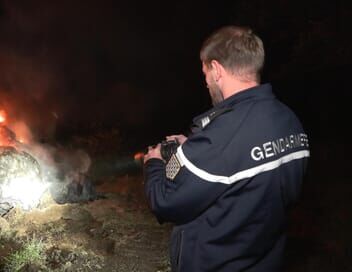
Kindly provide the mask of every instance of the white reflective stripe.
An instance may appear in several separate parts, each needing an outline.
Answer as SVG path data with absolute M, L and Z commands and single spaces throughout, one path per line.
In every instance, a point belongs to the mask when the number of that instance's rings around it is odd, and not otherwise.
M 179 152 L 175 152 L 177 153 L 175 154 L 182 168 L 184 165 L 182 158 L 181 160 L 180 153 Z M 179 148 L 182 146 L 177 147 Z
M 185 165 L 190 171 L 199 177 L 205 180 L 212 182 L 219 182 L 228 184 L 230 183 L 229 178 L 230 177 L 223 176 L 213 175 L 201 169 L 200 169 L 191 163 L 185 156 L 182 150 L 182 146 L 180 146 L 177 148 L 177 152 L 179 160 L 181 164 L 181 165 Z
M 260 173 L 272 170 L 279 167 L 281 165 L 289 162 L 293 160 L 299 159 L 310 156 L 310 152 L 308 150 L 304 150 L 291 153 L 280 158 L 274 161 L 268 162 L 252 168 L 238 172 L 233 175 L 229 177 L 225 176 L 214 175 L 207 172 L 197 167 L 188 160 L 185 156 L 182 150 L 181 145 L 177 150 L 177 154 L 181 164 L 186 166 L 192 173 L 206 181 L 213 182 L 218 182 L 226 184 L 231 184 L 243 179 L 252 177 Z

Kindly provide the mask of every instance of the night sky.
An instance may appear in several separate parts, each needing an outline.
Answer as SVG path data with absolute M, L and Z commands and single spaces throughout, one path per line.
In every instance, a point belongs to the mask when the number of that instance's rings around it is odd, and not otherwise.
M 349 139 L 352 135 L 347 130 L 351 123 L 350 103 L 352 96 L 349 86 L 351 55 L 351 32 L 349 28 L 352 16 L 350 1 L 344 0 L 333 1 L 321 0 L 304 1 L 274 0 L 202 1 L 198 3 L 190 1 L 84 1 L 29 1 L 9 0 L 0 2 L 0 107 L 6 108 L 11 118 L 23 119 L 30 127 L 38 138 L 66 136 L 75 133 L 83 133 L 92 127 L 106 128 L 118 127 L 131 142 L 141 146 L 150 144 L 160 140 L 166 135 L 187 131 L 192 118 L 212 106 L 204 82 L 199 59 L 199 51 L 202 41 L 213 31 L 222 25 L 235 24 L 251 26 L 263 40 L 266 50 L 266 63 L 262 82 L 271 82 L 277 95 L 298 114 L 313 143 L 332 145 L 339 141 L 350 148 Z

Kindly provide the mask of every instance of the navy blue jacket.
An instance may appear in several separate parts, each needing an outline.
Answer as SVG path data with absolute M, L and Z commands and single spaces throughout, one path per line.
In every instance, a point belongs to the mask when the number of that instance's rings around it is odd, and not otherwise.
M 175 223 L 171 239 L 171 262 L 173 271 L 195 272 L 212 271 L 221 272 L 254 271 L 272 272 L 280 270 L 285 241 L 286 220 L 288 207 L 294 203 L 298 197 L 309 153 L 307 136 L 295 114 L 286 106 L 277 100 L 272 92 L 270 84 L 263 84 L 236 94 L 226 99 L 207 112 L 194 119 L 193 132 L 168 163 L 158 159 L 151 159 L 146 163 L 145 170 L 146 185 L 145 190 L 151 209 L 161 223 L 166 221 Z

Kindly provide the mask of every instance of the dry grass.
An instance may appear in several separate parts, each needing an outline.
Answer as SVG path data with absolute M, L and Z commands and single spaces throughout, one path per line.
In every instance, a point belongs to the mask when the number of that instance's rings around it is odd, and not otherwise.
M 170 225 L 160 226 L 147 208 L 140 199 L 136 199 L 138 194 L 125 188 L 118 190 L 115 183 L 104 184 L 103 188 L 108 191 L 111 185 L 111 193 L 107 194 L 106 198 L 87 203 L 58 205 L 52 204 L 45 208 L 25 213 L 15 210 L 11 211 L 6 219 L 9 228 L 15 232 L 5 234 L 9 239 L 1 238 L 0 242 L 5 245 L 2 251 L 0 248 L 0 272 L 11 267 L 15 270 L 21 266 L 24 271 L 60 271 L 114 271 L 125 272 L 136 271 L 144 272 L 169 271 L 168 260 L 168 252 L 167 248 L 170 230 Z M 25 240 L 25 237 L 40 237 L 41 251 L 37 254 L 43 257 L 36 262 L 27 262 L 24 256 L 30 255 L 23 244 L 16 244 L 16 241 Z M 125 176 L 122 180 L 122 187 L 127 187 L 127 179 Z M 136 177 L 131 182 L 141 184 L 141 180 Z M 40 249 L 38 248 L 29 247 L 29 249 Z M 35 252 L 31 250 L 33 257 Z

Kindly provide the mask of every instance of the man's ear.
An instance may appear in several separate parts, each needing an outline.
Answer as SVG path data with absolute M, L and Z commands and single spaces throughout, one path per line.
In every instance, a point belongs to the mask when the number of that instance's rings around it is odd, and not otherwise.
M 211 71 L 213 75 L 214 80 L 217 82 L 224 76 L 224 72 L 225 72 L 224 68 L 218 61 L 214 60 L 212 60 L 210 64 L 211 66 Z

